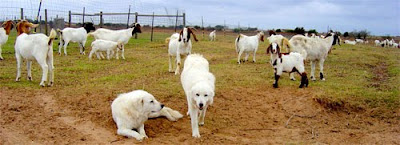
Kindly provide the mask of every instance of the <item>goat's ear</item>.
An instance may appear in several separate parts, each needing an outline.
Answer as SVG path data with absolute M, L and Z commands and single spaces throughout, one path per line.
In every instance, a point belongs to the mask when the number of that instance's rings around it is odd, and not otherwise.
M 281 54 L 279 45 L 277 45 L 277 52 L 280 59 L 282 55 Z
M 179 34 L 179 38 L 178 41 L 180 42 L 182 39 L 183 34 L 183 30 L 181 30 Z
M 190 36 L 190 34 L 192 34 L 195 41 L 198 41 L 196 37 L 196 36 L 191 29 L 192 28 L 187 28 Z
M 269 54 L 272 50 L 272 44 L 269 44 L 268 49 L 267 47 L 266 53 Z
M 261 35 L 260 39 L 263 43 L 264 41 L 264 35 Z

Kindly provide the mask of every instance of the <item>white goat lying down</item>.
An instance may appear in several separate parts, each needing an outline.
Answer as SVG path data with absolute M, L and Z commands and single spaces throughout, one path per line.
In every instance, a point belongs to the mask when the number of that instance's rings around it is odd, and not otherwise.
M 212 41 L 216 41 L 216 30 L 215 30 L 211 32 L 210 32 L 209 36 L 209 40 Z
M 147 92 L 142 90 L 136 90 L 131 92 L 127 93 L 120 94 L 111 104 L 112 116 L 118 128 L 117 133 L 119 135 L 125 136 L 130 138 L 134 138 L 140 141 L 144 139 L 144 138 L 148 138 L 145 132 L 144 127 L 144 122 L 148 120 L 148 118 L 153 118 L 162 116 L 166 116 L 170 121 L 175 121 L 184 116 L 177 111 L 176 111 L 164 106 L 164 105 L 157 101 L 154 96 Z
M 123 49 L 124 44 L 121 42 L 117 42 L 106 40 L 102 40 L 98 39 L 98 40 L 93 41 L 91 45 L 92 49 L 89 55 L 89 59 L 91 59 L 93 54 L 96 53 L 98 59 L 101 59 L 99 53 L 97 52 L 101 51 L 106 52 L 108 61 L 109 60 L 111 55 L 111 58 L 114 54 L 114 51 L 116 51 L 116 57 L 118 60 L 118 51 Z
M 141 27 L 139 23 L 134 23 L 132 27 L 128 29 L 116 30 L 111 30 L 103 28 L 100 28 L 93 32 L 91 32 L 87 35 L 90 36 L 94 36 L 95 40 L 99 39 L 112 41 L 117 42 L 121 42 L 125 45 L 126 44 L 127 44 L 131 37 L 136 33 L 141 33 Z M 121 52 L 121 55 L 122 59 L 125 59 L 124 54 L 124 45 Z M 117 51 L 119 51 L 118 49 Z M 118 57 L 117 58 L 118 60 Z
M 346 44 L 355 45 L 357 42 L 356 41 L 346 40 L 343 42 Z
M 308 85 L 308 80 L 304 65 L 304 60 L 300 53 L 294 52 L 287 53 L 283 54 L 280 52 L 280 48 L 278 44 L 274 42 L 272 43 L 271 43 L 267 49 L 267 54 L 271 53 L 271 63 L 274 68 L 275 80 L 273 87 L 276 88 L 278 87 L 278 81 L 283 72 L 293 73 L 294 72 L 298 72 L 301 77 L 301 83 L 299 87 L 300 88 L 307 87 Z
M 14 22 L 11 20 L 10 20 L 3 22 L 2 27 L 1 29 L 0 27 L 0 60 L 3 60 L 2 53 L 2 45 L 3 45 L 7 42 L 9 34 L 10 34 L 10 32 L 14 25 Z
M 54 81 L 54 75 L 53 68 L 54 70 L 53 61 L 53 41 L 57 34 L 53 28 L 50 32 L 50 36 L 48 37 L 43 34 L 28 34 L 31 28 L 38 26 L 33 24 L 25 20 L 23 20 L 17 24 L 17 30 L 19 34 L 16 39 L 15 46 L 15 52 L 17 63 L 17 74 L 16 81 L 20 81 L 21 73 L 21 64 L 24 58 L 27 62 L 28 80 L 32 80 L 31 67 L 32 61 L 35 60 L 38 62 L 42 69 L 43 74 L 42 75 L 42 79 L 39 86 L 45 86 L 45 82 L 47 81 L 48 77 L 48 72 L 50 76 L 48 86 L 52 86 Z
M 67 51 L 66 50 L 69 43 L 70 42 L 76 42 L 79 44 L 80 50 L 80 54 L 85 54 L 85 46 L 87 38 L 87 32 L 88 34 L 91 30 L 95 30 L 95 28 L 93 25 L 93 23 L 84 23 L 83 27 L 77 28 L 64 28 L 63 30 L 57 29 L 57 30 L 60 34 L 59 52 L 58 52 L 61 56 L 61 48 L 64 47 L 64 55 L 67 55 Z
M 249 53 L 253 52 L 253 62 L 256 62 L 256 54 L 259 44 L 259 40 L 264 41 L 264 33 L 265 32 L 261 31 L 256 35 L 252 36 L 248 36 L 241 34 L 239 34 L 235 41 L 236 52 L 238 53 L 238 58 L 237 63 L 240 64 L 241 60 L 241 56 L 244 52 L 246 54 L 245 58 L 243 61 L 243 62 L 248 61 Z
M 309 38 L 302 35 L 296 35 L 291 38 L 289 42 L 291 46 L 290 51 L 293 52 L 299 52 L 306 60 L 310 60 L 311 64 L 311 78 L 312 80 L 316 80 L 314 76 L 315 67 L 315 63 L 319 60 L 320 70 L 320 78 L 321 80 L 325 80 L 323 73 L 323 67 L 324 61 L 325 61 L 332 46 L 333 45 L 335 44 L 336 40 L 334 40 L 338 37 L 334 37 L 335 33 L 330 33 L 323 39 Z
M 195 41 L 198 41 L 195 34 L 193 32 L 191 28 L 186 28 L 186 27 L 182 29 L 178 35 L 178 33 L 174 33 L 170 38 L 168 47 L 169 65 L 169 72 L 173 72 L 172 67 L 172 57 L 175 56 L 176 56 L 176 64 L 175 75 L 177 75 L 180 73 L 181 57 L 181 56 L 185 56 L 191 54 L 192 44 L 190 38 L 190 34 L 192 34 Z

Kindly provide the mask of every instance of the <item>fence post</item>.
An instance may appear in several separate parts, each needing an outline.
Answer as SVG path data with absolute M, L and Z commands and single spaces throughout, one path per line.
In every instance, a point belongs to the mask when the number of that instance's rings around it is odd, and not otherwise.
M 43 17 L 39 16 L 39 30 L 40 34 L 42 31 L 41 27 L 42 25 L 41 21 L 42 19 L 41 18 Z M 36 32 L 36 31 L 35 30 L 35 32 Z
M 201 21 L 202 19 L 202 38 L 204 41 L 204 30 L 203 19 L 203 15 Z
M 100 11 L 100 28 L 104 27 L 103 26 L 103 13 L 104 12 Z
M 154 11 L 153 13 L 152 20 L 151 33 L 151 43 L 153 40 L 153 36 L 154 22 Z
M 85 22 L 84 20 L 85 16 L 85 7 L 83 7 L 83 12 L 82 16 L 83 14 L 82 25 L 82 27 Z
M 45 32 L 46 36 L 48 33 L 48 29 L 47 24 L 48 24 L 47 13 L 47 9 L 45 9 Z
M 138 12 L 135 12 L 135 23 L 138 23 Z M 135 39 L 137 39 L 137 33 L 135 33 Z
M 175 33 L 177 29 L 178 16 L 178 11 L 177 9 L 176 19 L 175 28 Z
M 21 9 L 20 14 L 21 12 L 20 16 L 21 14 L 21 20 L 25 19 L 23 17 L 23 8 L 19 8 Z
M 186 16 L 184 12 L 183 15 L 183 27 L 186 27 L 186 20 L 185 16 Z
M 131 6 L 132 5 L 129 5 L 128 16 L 127 24 L 127 28 L 129 28 L 130 12 Z
M 225 39 L 225 34 L 226 24 L 225 19 L 224 21 L 223 34 L 223 35 Z
M 68 27 L 71 27 L 71 11 L 69 11 L 69 17 L 68 15 L 69 18 L 68 23 Z

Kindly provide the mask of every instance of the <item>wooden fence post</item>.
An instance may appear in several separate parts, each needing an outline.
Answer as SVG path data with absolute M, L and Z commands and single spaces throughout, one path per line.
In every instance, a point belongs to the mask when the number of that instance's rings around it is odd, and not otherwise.
M 68 27 L 71 27 L 71 11 L 69 11 L 69 18 L 68 23 Z
M 184 12 L 183 15 L 183 27 L 186 27 L 186 17 L 185 19 L 186 16 Z
M 47 13 L 47 9 L 45 9 L 45 33 L 47 36 L 48 32 L 48 26 L 47 23 L 48 25 Z
M 127 28 L 129 28 L 130 12 L 131 6 L 132 5 L 129 5 L 128 16 L 127 24 Z
M 154 11 L 153 13 L 152 20 L 151 33 L 151 43 L 153 40 L 153 36 L 154 22 Z
M 100 11 L 100 28 L 104 27 L 103 26 L 103 13 L 104 12 Z
M 175 33 L 177 29 L 178 16 L 178 11 L 177 9 L 176 19 L 175 28 Z
M 82 25 L 82 27 L 85 22 L 84 20 L 85 18 L 85 7 L 83 7 L 83 12 L 82 16 L 83 14 Z
M 135 12 L 135 23 L 138 23 L 138 12 Z M 135 39 L 137 39 L 137 33 L 135 33 Z
M 21 15 L 20 13 L 21 17 L 21 21 L 22 20 L 24 19 L 23 12 L 23 8 L 20 8 L 21 12 L 20 10 Z

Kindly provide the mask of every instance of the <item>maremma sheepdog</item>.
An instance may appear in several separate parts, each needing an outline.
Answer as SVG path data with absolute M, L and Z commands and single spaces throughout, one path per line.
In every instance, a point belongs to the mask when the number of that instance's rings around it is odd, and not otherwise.
M 198 138 L 200 137 L 199 129 L 198 125 L 204 125 L 204 118 L 206 113 L 207 107 L 213 103 L 213 98 L 215 94 L 215 78 L 213 74 L 209 72 L 209 64 L 207 60 L 201 55 L 197 54 L 190 54 L 185 61 L 183 70 L 181 76 L 181 82 L 185 93 L 187 97 L 188 107 L 188 114 L 191 118 L 192 134 L 193 137 Z
M 113 118 L 118 128 L 117 133 L 119 135 L 125 136 L 130 138 L 134 138 L 140 141 L 147 137 L 144 128 L 144 122 L 148 120 L 148 118 L 155 118 L 161 116 L 166 116 L 170 121 L 175 121 L 184 116 L 177 111 L 176 111 L 164 106 L 164 105 L 157 101 L 154 96 L 147 92 L 142 90 L 137 90 L 130 92 L 121 94 L 113 101 L 111 105 L 112 113 Z

